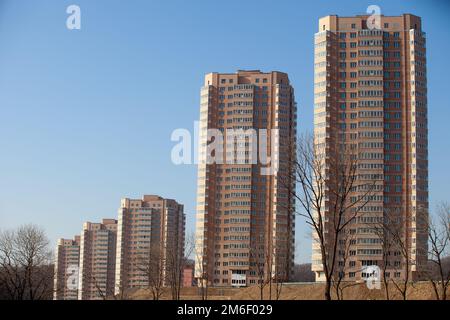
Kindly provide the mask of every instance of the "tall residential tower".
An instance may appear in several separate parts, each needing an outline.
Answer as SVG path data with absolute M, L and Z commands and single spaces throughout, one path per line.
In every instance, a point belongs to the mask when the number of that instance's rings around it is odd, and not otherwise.
M 365 277 L 364 266 L 383 265 L 383 261 L 387 262 L 387 276 L 394 279 L 404 279 L 407 265 L 411 277 L 416 279 L 427 264 L 427 234 L 424 226 L 428 213 L 428 173 L 426 47 L 426 40 L 420 17 L 409 14 L 399 16 L 380 16 L 380 21 L 366 15 L 350 17 L 329 16 L 319 19 L 319 31 L 315 35 L 315 115 L 314 122 L 315 142 L 325 153 L 326 168 L 345 151 L 354 155 L 357 161 L 356 182 L 350 198 L 357 199 L 367 194 L 364 186 L 374 181 L 375 185 L 368 201 L 361 210 L 361 214 L 346 228 L 352 239 L 348 250 L 340 249 L 337 263 L 345 269 L 345 280 L 357 280 Z M 373 224 L 382 225 L 387 222 L 392 229 L 398 223 L 400 239 L 407 249 L 405 254 L 397 245 L 388 249 L 382 246 L 392 232 L 385 231 L 383 237 L 376 236 Z M 313 242 L 313 270 L 316 274 L 316 280 L 324 280 L 320 249 L 317 244 Z M 329 204 L 326 195 L 324 209 L 329 211 Z M 343 260 L 344 251 L 348 253 L 347 261 Z M 329 238 L 328 245 L 333 245 Z
M 215 286 L 243 286 L 256 284 L 270 278 L 281 281 L 288 279 L 292 271 L 294 259 L 294 202 L 289 192 L 296 188 L 292 180 L 279 181 L 279 175 L 290 171 L 290 165 L 295 153 L 296 119 L 297 115 L 294 91 L 287 74 L 277 71 L 265 73 L 255 70 L 232 73 L 210 73 L 205 76 L 204 85 L 201 90 L 198 180 L 197 188 L 195 274 L 199 284 L 206 283 Z
M 76 300 L 78 296 L 78 283 L 79 269 L 80 247 L 80 236 L 75 236 L 74 239 L 58 239 L 55 255 L 54 290 L 54 300 Z
M 116 240 L 117 226 L 117 220 L 113 219 L 103 219 L 101 223 L 94 223 L 88 222 L 84 223 L 80 239 L 80 263 L 78 300 L 96 300 L 109 298 L 114 295 L 115 275 Z

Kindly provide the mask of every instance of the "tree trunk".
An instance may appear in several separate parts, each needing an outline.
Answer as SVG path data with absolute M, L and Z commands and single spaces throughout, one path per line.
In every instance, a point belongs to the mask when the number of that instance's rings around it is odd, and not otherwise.
M 325 296 L 325 300 L 329 300 L 328 301 L 332 300 L 331 297 L 331 279 L 326 279 Z

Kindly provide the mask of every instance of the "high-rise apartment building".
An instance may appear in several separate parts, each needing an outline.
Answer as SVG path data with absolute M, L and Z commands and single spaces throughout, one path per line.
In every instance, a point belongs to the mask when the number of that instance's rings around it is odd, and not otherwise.
M 256 70 L 233 73 L 211 73 L 206 75 L 201 92 L 199 140 L 199 152 L 196 221 L 195 275 L 199 285 L 207 283 L 214 286 L 250 286 L 270 278 L 281 281 L 290 278 L 294 260 L 294 203 L 290 192 L 296 188 L 293 181 L 284 179 L 282 184 L 278 175 L 290 172 L 290 165 L 295 153 L 296 119 L 296 106 L 293 89 L 287 74 L 275 71 L 266 73 Z M 270 155 L 266 160 L 261 154 Z M 274 170 L 267 170 L 271 165 Z
M 78 284 L 80 249 L 80 236 L 75 236 L 74 239 L 58 239 L 57 245 L 55 253 L 54 292 L 54 300 L 76 300 L 78 295 Z
M 154 195 L 144 195 L 142 199 L 122 199 L 118 219 L 116 262 L 115 293 L 119 295 L 133 288 L 141 288 L 150 286 L 149 281 L 167 286 L 174 281 L 182 281 L 182 279 L 172 279 L 175 273 L 170 271 L 176 270 L 176 274 L 184 272 L 181 265 L 184 258 L 185 221 L 184 206 L 171 199 L 167 199 Z
M 355 157 L 357 168 L 357 179 L 350 198 L 357 199 L 367 193 L 366 186 L 374 181 L 373 192 L 357 218 L 346 229 L 352 238 L 346 261 L 342 261 L 344 249 L 339 249 L 338 265 L 345 266 L 345 280 L 358 280 L 368 275 L 363 275 L 365 266 L 374 265 L 382 266 L 387 261 L 387 277 L 394 279 L 404 279 L 406 275 L 405 266 L 409 266 L 409 279 L 419 277 L 427 262 L 427 235 L 424 226 L 428 213 L 427 100 L 426 57 L 426 39 L 422 27 L 421 18 L 410 14 L 398 16 L 382 16 L 378 19 L 365 15 L 350 17 L 329 16 L 319 19 L 319 31 L 315 35 L 315 116 L 314 120 L 315 144 L 325 152 L 326 169 L 331 165 L 331 161 L 340 157 L 344 151 Z M 393 232 L 385 230 L 382 237 L 375 235 L 373 225 L 388 223 L 387 228 L 398 228 L 401 241 L 387 250 L 383 245 Z M 313 268 L 319 281 L 324 279 L 319 244 L 313 242 Z M 329 212 L 328 193 L 324 202 L 325 213 Z M 398 243 L 404 244 L 407 250 L 403 253 Z M 333 243 L 330 237 L 328 245 Z
M 78 300 L 92 300 L 105 299 L 114 295 L 115 278 L 117 220 L 111 219 L 103 219 L 101 223 L 94 223 L 88 222 L 84 223 L 80 239 L 80 263 Z

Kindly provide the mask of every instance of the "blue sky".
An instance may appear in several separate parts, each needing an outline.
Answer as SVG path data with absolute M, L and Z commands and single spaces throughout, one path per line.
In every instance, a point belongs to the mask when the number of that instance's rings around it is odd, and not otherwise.
M 104 217 L 116 217 L 121 197 L 136 197 L 153 193 L 176 199 L 185 205 L 188 232 L 194 229 L 196 178 L 196 166 L 173 166 L 169 154 L 174 144 L 170 139 L 171 132 L 178 127 L 193 130 L 193 123 L 199 116 L 199 92 L 205 72 L 233 72 L 239 69 L 277 70 L 287 72 L 295 89 L 299 108 L 299 131 L 312 130 L 313 90 L 313 36 L 316 31 L 318 18 L 330 14 L 346 15 L 363 14 L 369 4 L 378 4 L 385 15 L 411 13 L 421 16 L 427 36 L 429 119 L 430 196 L 431 208 L 440 200 L 450 200 L 448 192 L 450 147 L 448 124 L 450 117 L 450 104 L 447 98 L 450 86 L 448 19 L 449 5 L 444 1 L 279 1 L 197 0 L 193 1 L 47 0 L 0 0 L 0 229 L 13 228 L 24 223 L 35 223 L 44 227 L 53 243 L 60 237 L 71 237 L 80 231 L 84 221 L 96 221 Z M 310 242 L 304 222 L 300 216 L 297 220 L 297 261 L 310 261 Z M 82 30 L 72 32 L 66 28 L 66 7 L 71 4 L 80 5 L 82 13 Z

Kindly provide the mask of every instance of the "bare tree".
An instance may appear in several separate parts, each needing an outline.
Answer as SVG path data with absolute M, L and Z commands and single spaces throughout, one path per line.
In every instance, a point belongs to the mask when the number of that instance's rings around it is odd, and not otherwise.
M 406 300 L 409 286 L 410 276 L 410 268 L 412 264 L 410 249 L 407 238 L 405 229 L 408 228 L 408 219 L 404 218 L 392 211 L 387 216 L 386 214 L 383 220 L 382 229 L 385 238 L 385 242 L 389 247 L 391 249 L 387 251 L 387 260 L 388 268 L 392 269 L 395 273 L 403 273 L 403 277 L 397 277 L 394 273 L 394 277 L 391 277 L 391 281 L 401 296 L 403 300 Z M 391 255 L 401 260 L 394 261 L 394 265 L 392 268 L 391 259 Z
M 388 269 L 391 267 L 390 260 L 390 254 L 392 250 L 393 246 L 393 239 L 389 236 L 388 227 L 386 224 L 386 220 L 383 218 L 382 220 L 370 226 L 370 227 L 374 235 L 376 235 L 382 246 L 382 253 L 383 259 L 381 263 L 381 267 L 383 284 L 385 295 L 386 300 L 390 300 L 389 284 L 390 280 L 388 275 L 389 273 Z
M 251 264 L 255 269 L 258 281 L 257 285 L 258 285 L 260 296 L 260 300 L 264 300 L 264 290 L 269 281 L 268 273 L 268 269 L 269 261 L 266 259 L 270 259 L 270 255 L 267 254 L 267 250 L 264 250 L 264 245 L 260 238 L 260 243 L 255 243 L 250 249 L 250 256 Z
M 124 284 L 123 286 L 123 281 L 120 281 L 120 283 L 115 285 L 118 287 L 118 292 L 120 293 L 116 294 L 113 294 L 112 298 L 115 300 L 126 300 L 129 298 L 127 290 L 126 291 Z M 115 293 L 115 289 L 114 292 Z
M 337 264 L 336 271 L 333 275 L 333 288 L 334 286 L 336 296 L 338 300 L 344 300 L 344 290 L 349 287 L 353 285 L 353 282 L 345 282 L 345 278 L 349 265 L 350 248 L 354 243 L 354 234 L 345 229 L 342 235 L 338 241 L 338 258 Z
M 342 149 L 336 158 L 326 157 L 323 146 L 316 145 L 312 135 L 305 135 L 298 139 L 297 148 L 297 155 L 292 164 L 292 173 L 288 172 L 285 176 L 280 178 L 280 182 L 288 191 L 293 178 L 299 188 L 299 192 L 292 190 L 292 194 L 300 206 L 296 213 L 306 219 L 306 223 L 311 226 L 313 233 L 313 239 L 318 245 L 320 249 L 322 267 L 326 282 L 324 295 L 326 300 L 331 300 L 331 293 L 333 276 L 336 271 L 338 241 L 343 231 L 360 213 L 363 207 L 369 202 L 377 181 L 377 178 L 367 183 L 358 184 L 357 177 L 357 157 L 352 150 Z M 361 192 L 357 197 L 352 196 L 359 186 Z
M 277 249 L 274 254 L 275 260 L 275 269 L 271 278 L 271 281 L 275 283 L 275 300 L 279 300 L 281 296 L 284 282 L 287 280 L 287 276 L 289 271 L 288 268 L 289 268 L 288 261 L 285 256 L 287 254 L 284 250 L 280 245 Z
M 261 237 L 259 242 L 256 242 L 250 249 L 250 253 L 251 265 L 253 266 L 257 276 L 260 300 L 264 300 L 265 297 L 264 292 L 266 287 L 269 286 L 268 299 L 272 301 L 273 295 L 273 290 L 275 290 L 275 299 L 277 300 L 280 298 L 286 273 L 284 252 L 283 251 L 285 248 L 280 249 L 270 245 L 264 245 L 263 237 Z
M 49 248 L 49 241 L 45 234 L 45 231 L 34 225 L 24 225 L 15 230 L 5 231 L 0 233 L 0 285 L 4 287 L 7 293 L 8 299 L 15 300 L 34 300 L 51 299 L 53 288 L 52 252 Z
M 309 263 L 305 264 L 296 264 L 294 265 L 294 269 L 292 281 L 295 282 L 314 282 L 314 273 L 311 269 L 311 265 L 312 264 Z
M 183 276 L 184 270 L 188 263 L 189 258 L 192 254 L 194 250 L 195 244 L 195 239 L 194 235 L 190 235 L 185 242 L 185 252 L 180 252 L 179 248 L 175 248 L 167 250 L 166 257 L 166 267 L 167 273 L 166 280 L 171 289 L 172 297 L 173 300 L 180 300 L 181 289 L 183 281 Z
M 266 281 L 270 282 L 269 283 L 269 299 L 272 300 L 273 296 L 273 289 L 275 294 L 275 300 L 279 300 L 281 296 L 285 281 L 289 281 L 289 277 L 292 271 L 291 269 L 290 258 L 291 251 L 286 249 L 286 243 L 277 242 L 277 244 L 271 247 L 266 255 L 267 259 L 267 266 L 268 268 Z M 286 239 L 287 244 L 291 242 L 291 233 L 289 233 Z
M 151 246 L 148 252 L 141 254 L 137 260 L 137 269 L 144 274 L 147 279 L 147 284 L 150 291 L 154 300 L 159 300 L 164 292 L 164 273 L 163 269 L 164 263 L 163 258 L 162 251 L 159 244 Z
M 170 287 L 172 298 L 174 300 L 179 300 L 180 296 L 180 291 L 181 287 L 184 264 L 184 258 L 180 254 L 179 250 L 176 248 L 170 248 L 168 251 L 166 248 L 165 269 L 166 272 L 164 281 L 166 286 Z
M 450 282 L 450 270 L 446 270 L 443 262 L 444 258 L 450 254 L 450 205 L 447 203 L 442 203 L 438 206 L 436 219 L 429 217 L 428 230 L 428 234 L 430 246 L 429 251 L 429 259 L 435 267 L 434 270 L 430 270 L 428 276 L 429 280 L 432 285 L 437 300 L 447 300 L 447 292 Z
M 115 296 L 114 291 L 114 286 L 110 286 L 108 285 L 108 281 L 104 278 L 98 278 L 94 275 L 92 275 L 89 280 L 89 282 L 86 286 L 93 286 L 98 297 L 103 300 L 114 299 L 118 299 L 123 300 L 124 298 L 124 294 L 123 290 L 120 290 L 120 294 L 117 296 Z
M 194 245 L 195 268 L 195 276 L 197 280 L 197 284 L 200 290 L 200 295 L 202 300 L 207 300 L 208 298 L 209 279 L 208 275 L 207 264 L 203 260 L 203 248 L 199 247 L 198 243 L 200 239 L 196 235 L 194 238 L 195 246 Z
M 106 300 L 108 296 L 107 290 L 104 288 L 103 287 L 98 279 L 93 275 L 91 278 L 91 281 L 93 285 L 94 286 L 98 296 L 103 300 Z

